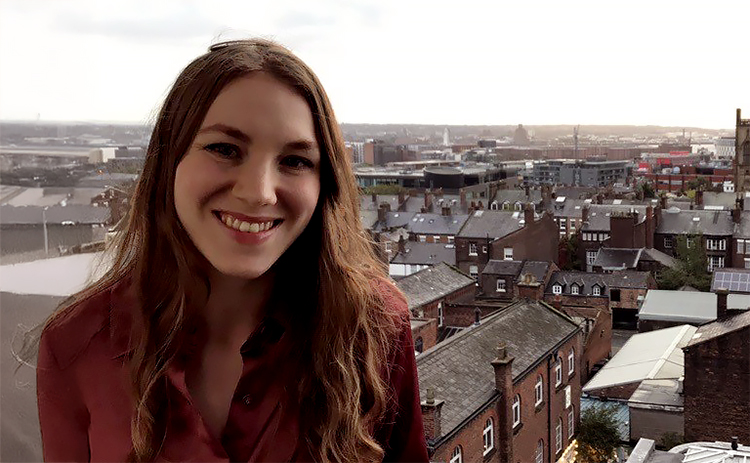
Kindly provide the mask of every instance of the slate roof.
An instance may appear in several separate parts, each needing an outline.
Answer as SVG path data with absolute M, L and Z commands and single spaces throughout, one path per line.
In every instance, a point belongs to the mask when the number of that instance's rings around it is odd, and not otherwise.
M 457 236 L 464 238 L 484 238 L 489 237 L 495 239 L 501 238 L 523 228 L 524 216 L 523 211 L 495 211 L 486 209 L 476 211 L 470 216 Z
M 392 211 L 386 213 L 385 221 L 376 220 L 372 227 L 372 230 L 377 231 L 384 231 L 396 228 L 404 228 L 409 226 L 415 213 L 411 212 L 406 212 Z
M 700 326 L 687 347 L 693 346 L 724 335 L 733 332 L 750 327 L 750 311 L 746 311 L 730 317 Z
M 381 203 L 387 203 L 390 205 L 391 211 L 397 211 L 399 207 L 398 196 L 396 195 L 376 195 L 376 202 L 372 202 L 372 195 L 362 194 L 360 197 L 360 210 L 372 210 L 377 211 Z
M 529 202 L 536 203 L 540 202 L 542 199 L 541 191 L 539 190 L 530 189 L 528 198 L 524 189 L 505 189 L 496 191 L 495 197 L 490 200 L 490 204 L 495 200 L 501 208 L 503 203 L 507 202 L 512 205 L 518 202 L 525 204 Z
M 469 217 L 467 214 L 453 215 L 444 216 L 439 213 L 416 213 L 410 220 L 408 226 L 409 231 L 416 234 L 425 234 L 456 235 Z
M 678 266 L 679 262 L 677 259 L 654 248 L 643 248 L 643 252 L 641 256 L 641 260 L 649 261 L 655 261 L 667 267 L 674 268 Z
M 104 224 L 110 218 L 110 209 L 106 207 L 99 207 L 84 205 L 70 205 L 66 206 L 49 206 L 45 214 L 47 224 L 60 224 L 65 221 L 71 221 L 76 224 Z M 16 207 L 8 205 L 2 205 L 0 208 L 0 224 L 5 225 L 43 225 L 43 217 L 42 213 L 44 208 L 39 206 L 26 206 Z
M 734 225 L 734 238 L 750 239 L 750 212 L 746 211 L 742 211 L 740 217 L 740 223 Z M 750 201 L 746 201 L 746 203 L 750 203 Z
M 682 210 L 676 210 L 671 208 L 662 211 L 660 220 L 656 229 L 656 233 L 665 234 L 700 234 L 718 236 L 732 235 L 734 228 L 730 211 Z
M 396 284 L 406 297 L 409 309 L 413 309 L 446 296 L 454 292 L 467 286 L 475 284 L 475 280 L 462 272 L 457 268 L 444 263 L 437 264 L 405 277 L 396 282 Z
M 499 260 L 492 259 L 488 261 L 482 272 L 483 274 L 498 275 L 518 275 L 523 265 L 523 261 Z
M 394 264 L 427 265 L 433 265 L 441 262 L 445 262 L 451 265 L 455 265 L 455 248 L 453 244 L 435 243 L 426 243 L 409 241 L 404 244 L 407 252 L 404 254 L 397 252 L 390 262 Z
M 641 257 L 643 249 L 613 248 L 600 248 L 593 264 L 594 267 L 601 267 L 605 270 L 616 270 L 635 269 Z
M 607 295 L 609 288 L 632 289 L 648 289 L 649 272 L 626 270 L 610 274 L 600 273 L 593 273 L 578 271 L 560 271 L 554 272 L 544 292 L 552 294 L 552 285 L 559 283 L 563 285 L 563 294 L 570 294 L 570 287 L 573 282 L 583 286 L 583 289 L 579 289 L 579 295 L 592 295 L 591 289 L 595 283 L 604 288 L 600 295 Z
M 666 290 L 652 290 L 647 292 L 638 315 L 639 320 L 673 321 L 699 325 L 716 319 L 717 298 L 716 293 Z M 727 298 L 727 308 L 732 309 L 748 309 L 750 305 L 750 295 L 744 294 L 729 294 Z
M 591 200 L 573 199 L 565 197 L 564 201 L 560 202 L 554 199 L 547 209 L 547 210 L 553 213 L 554 217 L 559 218 L 582 218 L 582 208 L 591 204 Z
M 627 384 L 638 383 L 647 379 L 678 379 L 684 375 L 684 355 L 681 347 L 686 346 L 696 331 L 695 327 L 688 325 L 681 325 L 664 329 L 635 334 L 622 347 L 585 385 L 581 390 L 585 392 Z
M 548 270 L 549 270 L 550 264 L 549 262 L 535 261 L 525 260 L 522 268 L 518 277 L 518 281 L 520 282 L 524 274 L 533 274 L 537 282 L 543 282 Z
M 641 205 L 603 205 L 593 204 L 589 206 L 589 210 L 587 222 L 584 222 L 581 227 L 582 230 L 605 231 L 610 231 L 610 216 L 614 213 L 623 213 L 633 211 L 638 211 L 638 224 L 644 221 L 647 206 Z
M 508 355 L 513 356 L 512 373 L 514 383 L 521 379 L 525 373 L 561 342 L 581 329 L 572 320 L 545 304 L 535 301 L 520 301 L 510 305 L 503 310 L 482 320 L 479 326 L 468 328 L 421 354 L 417 358 L 420 392 L 420 396 L 424 399 L 428 387 L 435 390 L 436 399 L 445 401 L 441 415 L 441 429 L 444 436 L 450 433 L 466 419 L 496 395 L 494 370 L 490 362 L 496 358 L 496 348 L 501 340 L 506 343 Z

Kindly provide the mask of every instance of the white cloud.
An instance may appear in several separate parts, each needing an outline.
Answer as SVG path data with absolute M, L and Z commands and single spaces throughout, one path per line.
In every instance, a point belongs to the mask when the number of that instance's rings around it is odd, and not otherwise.
M 287 45 L 311 66 L 323 81 L 341 121 L 476 124 L 612 123 L 733 127 L 736 106 L 750 113 L 750 92 L 746 91 L 748 73 L 746 19 L 750 4 L 720 0 L 709 3 L 635 0 L 620 3 L 573 0 L 566 2 L 534 0 L 515 2 L 397 0 L 369 1 L 322 0 L 316 2 L 280 1 L 263 3 L 224 0 L 197 1 L 2 0 L 0 8 L 0 117 L 87 120 L 146 120 L 180 70 L 212 42 L 251 35 L 269 36 Z

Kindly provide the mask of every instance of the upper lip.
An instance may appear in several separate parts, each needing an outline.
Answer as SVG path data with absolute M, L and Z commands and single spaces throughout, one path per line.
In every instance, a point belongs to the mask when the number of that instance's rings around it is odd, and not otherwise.
M 238 220 L 251 223 L 257 223 L 272 222 L 280 219 L 279 218 L 269 217 L 249 216 L 239 213 L 230 211 L 216 210 L 217 214 L 225 214 L 230 216 Z

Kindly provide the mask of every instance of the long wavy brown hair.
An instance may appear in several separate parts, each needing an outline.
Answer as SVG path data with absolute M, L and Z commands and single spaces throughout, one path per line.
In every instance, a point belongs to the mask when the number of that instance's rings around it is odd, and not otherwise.
M 177 78 L 158 115 L 146 156 L 145 163 L 121 232 L 112 245 L 113 265 L 101 279 L 66 302 L 57 315 L 124 279 L 131 278 L 140 297 L 139 312 L 134 314 L 133 351 L 129 364 L 135 410 L 131 423 L 132 461 L 151 461 L 158 455 L 166 434 L 166 370 L 182 349 L 195 309 L 193 301 L 206 301 L 210 291 L 204 259 L 179 223 L 174 204 L 175 170 L 193 140 L 210 105 L 222 89 L 233 80 L 257 71 L 267 73 L 295 90 L 309 103 L 321 152 L 321 192 L 316 211 L 304 232 L 275 265 L 276 283 L 294 278 L 296 300 L 306 309 L 294 314 L 296 328 L 293 337 L 302 355 L 295 400 L 304 401 L 300 418 L 300 443 L 319 462 L 360 462 L 381 461 L 385 452 L 371 434 L 375 424 L 387 410 L 390 391 L 381 375 L 400 319 L 384 309 L 383 299 L 373 283 L 386 274 L 359 222 L 359 195 L 339 127 L 326 94 L 314 73 L 288 49 L 268 40 L 255 39 L 219 43 L 187 66 Z

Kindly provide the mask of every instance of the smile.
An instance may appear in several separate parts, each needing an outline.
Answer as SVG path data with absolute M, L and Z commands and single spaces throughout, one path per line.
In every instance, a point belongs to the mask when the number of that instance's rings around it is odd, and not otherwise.
M 280 219 L 257 222 L 250 222 L 241 220 L 226 213 L 216 211 L 215 214 L 224 225 L 231 229 L 246 233 L 259 233 L 267 231 L 273 228 L 282 222 Z

